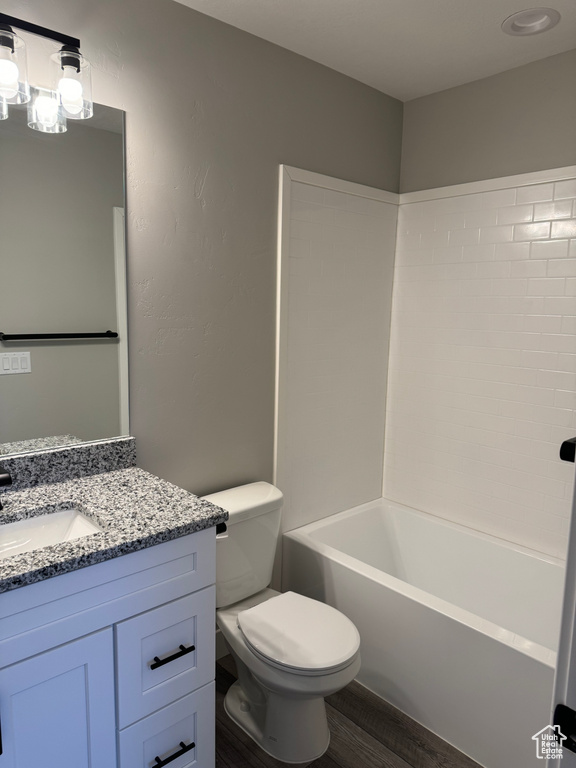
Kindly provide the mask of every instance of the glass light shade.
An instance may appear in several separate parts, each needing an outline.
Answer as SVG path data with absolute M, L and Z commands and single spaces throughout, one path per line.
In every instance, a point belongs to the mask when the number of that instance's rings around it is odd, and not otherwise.
M 4 120 L 8 118 L 9 114 L 8 113 L 8 105 L 6 101 L 4 99 L 0 98 L 0 120 Z
M 69 119 L 87 119 L 93 116 L 93 108 L 91 84 L 91 68 L 90 64 L 77 49 L 65 45 L 60 52 L 51 55 L 52 87 L 58 94 L 64 116 Z
M 9 104 L 20 104 L 27 103 L 30 98 L 30 88 L 28 84 L 26 50 L 24 42 L 7 27 L 0 27 L 0 99 Z
M 32 87 L 31 99 L 28 105 L 28 126 L 33 129 L 45 133 L 49 133 L 53 134 L 62 133 L 67 130 L 66 119 L 62 111 L 58 95 L 55 91 Z

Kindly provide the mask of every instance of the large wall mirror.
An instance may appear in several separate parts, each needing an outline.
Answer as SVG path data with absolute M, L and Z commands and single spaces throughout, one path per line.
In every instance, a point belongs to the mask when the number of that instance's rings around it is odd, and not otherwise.
M 0 341 L 0 456 L 47 447 L 97 440 L 128 434 L 128 405 L 124 209 L 124 112 L 95 104 L 94 118 L 84 121 L 69 121 L 66 134 L 44 134 L 28 128 L 26 107 L 10 108 L 9 118 L 0 122 L 0 164 L 2 179 L 0 186 L 0 332 L 6 334 L 98 333 L 110 330 L 118 333 L 118 339 L 96 339 Z M 21 352 L 30 352 L 30 372 L 8 373 L 18 367 Z

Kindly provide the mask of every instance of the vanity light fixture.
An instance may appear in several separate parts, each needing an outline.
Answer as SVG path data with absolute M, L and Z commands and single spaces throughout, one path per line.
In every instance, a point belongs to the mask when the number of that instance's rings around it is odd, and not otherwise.
M 66 129 L 66 119 L 87 119 L 93 116 L 93 106 L 91 88 L 91 66 L 80 51 L 80 40 L 67 35 L 0 13 L 0 120 L 8 118 L 10 104 L 28 104 L 28 126 L 45 133 L 63 133 Z M 27 77 L 26 50 L 23 40 L 15 34 L 13 28 L 52 40 L 60 44 L 63 48 L 50 56 L 51 78 L 50 89 L 31 86 Z

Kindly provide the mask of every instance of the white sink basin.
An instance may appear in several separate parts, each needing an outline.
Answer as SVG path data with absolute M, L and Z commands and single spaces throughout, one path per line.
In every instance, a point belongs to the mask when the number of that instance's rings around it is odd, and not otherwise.
M 0 560 L 16 554 L 20 554 L 51 545 L 68 541 L 99 532 L 103 529 L 87 518 L 78 509 L 66 509 L 29 518 L 12 523 L 0 525 Z

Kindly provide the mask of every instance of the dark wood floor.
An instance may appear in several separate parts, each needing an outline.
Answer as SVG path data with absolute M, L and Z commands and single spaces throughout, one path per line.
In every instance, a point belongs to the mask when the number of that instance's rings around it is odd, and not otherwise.
M 330 748 L 322 757 L 309 764 L 314 768 L 479 768 L 478 764 L 354 681 L 343 690 L 327 698 L 327 713 L 331 736 Z M 236 678 L 234 663 L 228 655 L 217 663 L 216 680 L 216 768 L 286 768 L 286 764 L 272 758 L 257 747 L 247 735 L 228 718 L 222 705 L 225 693 Z

